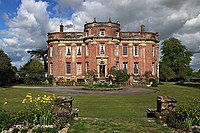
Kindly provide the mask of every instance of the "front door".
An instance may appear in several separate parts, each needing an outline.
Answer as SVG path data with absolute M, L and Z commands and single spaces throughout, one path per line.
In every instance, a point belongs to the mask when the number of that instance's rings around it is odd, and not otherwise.
M 105 65 L 99 65 L 100 78 L 101 77 L 105 77 Z

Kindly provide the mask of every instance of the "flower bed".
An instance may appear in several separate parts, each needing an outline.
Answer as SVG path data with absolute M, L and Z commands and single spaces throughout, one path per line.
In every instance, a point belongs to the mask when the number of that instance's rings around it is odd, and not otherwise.
M 57 132 L 62 129 L 66 127 L 67 123 L 71 120 L 71 110 L 67 107 L 71 107 L 69 108 L 72 109 L 71 105 L 65 104 L 65 110 L 63 110 L 62 101 L 56 102 L 58 98 L 55 97 L 55 95 L 50 95 L 48 96 L 46 95 L 34 97 L 29 93 L 26 96 L 22 101 L 22 106 L 24 106 L 24 109 L 18 112 L 13 113 L 15 114 L 10 114 L 5 110 L 6 106 L 8 103 L 5 98 L 5 102 L 0 110 L 0 131 L 5 132 L 29 132 L 27 131 L 34 132 Z M 60 114 L 64 114 L 65 115 L 60 115 Z

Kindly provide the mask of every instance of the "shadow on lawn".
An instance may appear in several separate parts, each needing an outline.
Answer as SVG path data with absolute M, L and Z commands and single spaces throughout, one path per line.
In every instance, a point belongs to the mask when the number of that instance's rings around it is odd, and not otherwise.
M 192 87 L 195 88 L 200 89 L 200 83 L 184 83 L 182 86 Z

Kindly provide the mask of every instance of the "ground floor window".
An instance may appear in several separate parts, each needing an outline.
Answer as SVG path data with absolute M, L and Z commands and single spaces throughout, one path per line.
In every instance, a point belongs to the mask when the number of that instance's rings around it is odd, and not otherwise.
M 86 62 L 86 72 L 88 72 L 89 68 L 89 62 Z
M 49 70 L 49 74 L 52 75 L 53 75 L 53 64 L 51 62 L 49 67 L 50 69 Z
M 71 72 L 71 62 L 66 62 L 66 74 L 70 74 Z
M 116 62 L 116 70 L 119 70 L 119 62 Z
M 134 62 L 134 74 L 138 74 L 138 62 Z
M 155 73 L 155 66 L 153 62 L 152 64 L 152 75 L 156 74 Z
M 128 73 L 128 62 L 123 62 L 123 71 L 126 73 Z
M 82 74 L 81 63 L 82 62 L 77 62 L 77 66 L 76 71 L 77 75 L 81 75 Z

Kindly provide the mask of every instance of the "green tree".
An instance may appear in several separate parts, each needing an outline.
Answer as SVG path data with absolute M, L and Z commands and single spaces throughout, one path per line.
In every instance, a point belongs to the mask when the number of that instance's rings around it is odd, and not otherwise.
M 174 78 L 175 77 L 175 73 L 174 72 L 170 67 L 163 63 L 160 63 L 160 80 L 166 81 L 166 82 Z
M 197 71 L 199 72 L 192 72 L 192 77 L 200 78 L 200 70 Z
M 44 68 L 47 73 L 48 69 L 48 62 L 47 64 L 48 58 L 48 50 L 38 49 L 36 50 L 27 51 L 30 55 L 31 53 L 31 57 L 35 57 L 34 56 L 42 59 L 42 60 L 44 64 Z
M 15 70 L 13 66 L 11 64 L 11 59 L 5 54 L 3 50 L 0 49 L 0 81 L 2 81 L 6 83 L 10 83 L 15 77 Z
M 45 75 L 45 71 L 44 68 L 42 64 L 38 59 L 34 58 L 35 59 L 32 59 L 25 64 L 25 65 L 21 67 L 19 71 L 20 77 L 26 85 L 27 84 L 34 84 L 41 83 L 45 80 L 44 73 Z
M 175 78 L 179 80 L 184 79 L 192 73 L 192 68 L 191 70 L 190 64 L 192 53 L 188 51 L 186 47 L 185 46 L 181 44 L 181 41 L 175 38 L 171 38 L 167 40 L 166 39 L 163 43 L 163 47 L 161 49 L 162 56 L 161 59 L 161 63 L 162 63 L 168 67 L 170 67 L 166 69 L 171 73 L 168 75 L 173 75 L 173 74 L 170 69 L 168 69 L 171 68 L 172 70 L 175 74 Z M 167 67 L 162 67 L 161 66 L 160 71 L 163 72 L 165 71 L 161 69 L 165 69 Z M 161 77 L 163 75 L 165 75 L 161 73 Z M 162 77 L 160 78 L 164 78 L 166 77 Z

